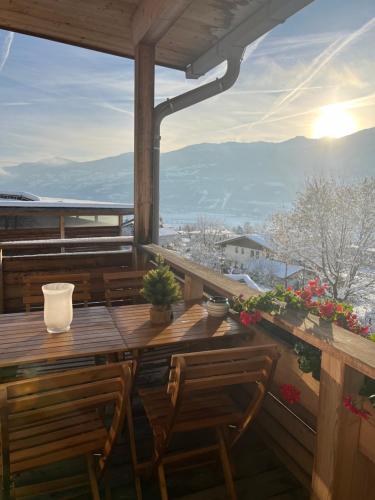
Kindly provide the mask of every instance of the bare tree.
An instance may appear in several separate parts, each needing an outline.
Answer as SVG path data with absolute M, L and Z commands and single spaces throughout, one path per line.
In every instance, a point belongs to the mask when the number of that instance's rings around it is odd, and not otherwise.
M 312 179 L 306 182 L 304 191 L 300 193 L 293 207 L 289 212 L 276 214 L 272 217 L 270 231 L 275 244 L 282 254 L 314 271 L 329 284 L 334 298 L 353 301 L 375 291 L 375 179 L 368 179 L 352 184 L 345 184 L 332 179 Z

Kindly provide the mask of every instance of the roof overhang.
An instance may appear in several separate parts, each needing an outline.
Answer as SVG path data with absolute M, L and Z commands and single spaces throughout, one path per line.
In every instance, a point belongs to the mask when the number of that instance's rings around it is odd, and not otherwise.
M 129 58 L 134 58 L 136 44 L 141 43 L 156 44 L 156 63 L 160 65 L 186 71 L 188 77 L 198 77 L 224 61 L 234 46 L 246 46 L 311 2 L 312 0 L 152 0 L 65 0 L 61 1 L 51 0 L 2 0 L 0 6 L 0 28 L 82 47 Z

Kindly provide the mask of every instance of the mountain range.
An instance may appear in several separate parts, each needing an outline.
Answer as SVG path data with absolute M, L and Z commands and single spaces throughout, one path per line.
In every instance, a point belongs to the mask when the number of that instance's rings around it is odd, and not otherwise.
M 307 177 L 319 175 L 332 176 L 348 180 L 374 176 L 375 138 L 375 127 L 338 139 L 312 139 L 297 137 L 280 143 L 260 142 L 247 143 L 231 142 L 215 144 L 206 142 L 161 154 L 160 180 L 161 214 L 168 221 L 192 221 L 198 213 L 224 219 L 257 221 L 277 210 L 289 207 L 304 184 Z M 133 197 L 133 153 L 126 153 L 118 156 L 83 162 L 57 158 L 2 168 L 0 172 L 0 189 L 8 190 L 27 191 L 40 196 L 58 197 L 132 203 Z

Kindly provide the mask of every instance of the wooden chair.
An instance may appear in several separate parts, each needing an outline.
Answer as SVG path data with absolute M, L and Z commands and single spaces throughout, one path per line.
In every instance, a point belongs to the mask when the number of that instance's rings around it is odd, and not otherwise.
M 176 355 L 172 356 L 169 382 L 167 386 L 140 390 L 139 393 L 154 436 L 154 456 L 151 464 L 158 472 L 162 500 L 168 500 L 164 466 L 179 462 L 191 461 L 194 465 L 197 458 L 215 454 L 220 457 L 224 473 L 228 497 L 233 500 L 236 496 L 228 451 L 238 440 L 244 431 L 254 419 L 261 406 L 279 356 L 275 345 L 243 347 Z M 178 453 L 168 453 L 172 438 L 177 433 L 184 433 L 204 429 L 215 429 L 216 441 L 210 446 Z M 147 464 L 139 464 L 135 467 L 139 475 L 147 469 Z
M 140 291 L 143 286 L 143 278 L 147 270 L 141 270 L 137 271 L 126 271 L 106 273 L 103 274 L 103 278 L 105 291 L 105 299 L 108 307 L 110 307 L 114 301 L 119 301 L 134 302 L 140 299 L 141 297 Z
M 83 303 L 86 308 L 91 300 L 91 292 L 90 273 L 73 273 L 75 274 L 62 273 L 58 274 L 46 274 L 26 275 L 23 279 L 23 303 L 26 309 L 26 312 L 30 312 L 32 307 L 39 307 L 43 305 L 43 298 L 42 285 L 57 282 L 66 282 L 73 283 L 75 287 L 73 294 L 73 303 Z
M 36 496 L 53 491 L 64 491 L 89 483 L 94 500 L 100 499 L 98 482 L 104 475 L 112 449 L 118 435 L 122 428 L 125 416 L 129 409 L 129 397 L 132 379 L 132 361 L 78 370 L 0 385 L 1 455 L 1 474 L 3 498 L 15 498 Z M 13 482 L 13 477 L 25 471 L 80 456 L 87 456 L 88 476 L 86 474 L 15 488 Z M 104 413 L 106 406 L 115 404 L 112 421 L 109 428 L 105 426 L 101 417 Z M 99 456 L 95 461 L 94 454 Z

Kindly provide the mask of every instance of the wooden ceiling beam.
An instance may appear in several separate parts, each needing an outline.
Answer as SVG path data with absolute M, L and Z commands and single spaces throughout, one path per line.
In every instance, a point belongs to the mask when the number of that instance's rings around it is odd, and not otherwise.
M 132 34 L 134 47 L 141 43 L 152 45 L 156 45 L 167 32 L 180 17 L 193 0 L 141 0 L 141 1 L 132 19 Z

